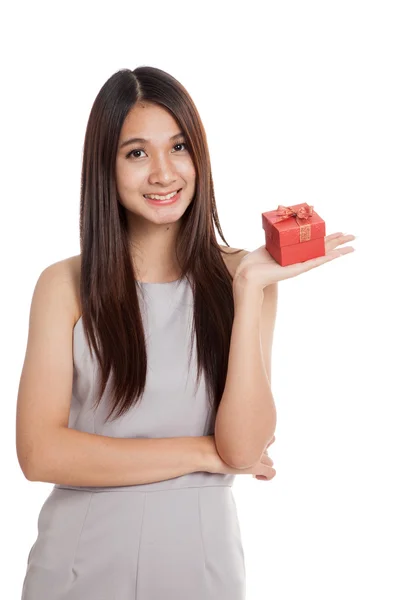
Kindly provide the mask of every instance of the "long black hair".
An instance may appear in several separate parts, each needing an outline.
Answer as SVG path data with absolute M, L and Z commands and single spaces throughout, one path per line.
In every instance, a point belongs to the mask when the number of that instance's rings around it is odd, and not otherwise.
M 197 110 L 188 92 L 176 79 L 164 71 L 154 67 L 142 66 L 134 70 L 122 69 L 111 76 L 101 88 L 91 109 L 85 134 L 81 180 L 80 223 L 81 268 L 80 295 L 82 310 L 82 322 L 91 353 L 95 351 L 101 370 L 100 392 L 96 402 L 97 407 L 111 375 L 110 392 L 112 399 L 107 419 L 114 413 L 116 418 L 122 415 L 142 397 L 145 388 L 147 369 L 145 337 L 139 303 L 135 272 L 131 257 L 125 208 L 120 204 L 116 182 L 116 159 L 120 132 L 128 112 L 140 101 L 155 103 L 167 109 L 180 125 L 196 170 L 196 186 L 194 198 L 183 215 L 176 245 L 176 254 L 183 278 L 188 275 L 194 298 L 193 317 L 197 347 L 197 383 L 204 369 L 208 395 L 216 411 L 221 399 L 226 380 L 230 342 L 234 313 L 232 279 L 221 253 L 232 253 L 221 249 L 215 236 L 214 223 L 222 239 L 228 245 L 221 230 L 216 207 L 209 152 L 204 128 Z M 192 327 L 192 342 L 195 334 Z

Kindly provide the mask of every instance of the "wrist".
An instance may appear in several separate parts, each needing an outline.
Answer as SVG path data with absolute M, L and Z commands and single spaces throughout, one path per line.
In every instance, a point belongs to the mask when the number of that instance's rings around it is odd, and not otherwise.
M 235 304 L 243 301 L 247 303 L 254 303 L 261 307 L 263 302 L 264 296 L 264 289 L 250 280 L 240 273 L 239 273 L 234 276 L 232 284 L 233 288 L 233 295 Z
M 218 466 L 220 466 L 220 458 L 216 448 L 214 435 L 207 435 L 199 438 L 200 442 L 200 459 L 198 471 L 204 471 L 212 473 L 218 473 Z

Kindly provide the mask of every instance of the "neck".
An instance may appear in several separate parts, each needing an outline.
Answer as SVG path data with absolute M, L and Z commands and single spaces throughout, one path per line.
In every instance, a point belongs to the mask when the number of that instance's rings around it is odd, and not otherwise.
M 181 271 L 177 260 L 175 249 L 179 222 L 159 225 L 146 221 L 141 227 L 130 228 L 129 243 L 131 251 L 131 256 L 135 271 L 135 274 L 138 280 L 152 282 L 173 281 L 181 277 Z

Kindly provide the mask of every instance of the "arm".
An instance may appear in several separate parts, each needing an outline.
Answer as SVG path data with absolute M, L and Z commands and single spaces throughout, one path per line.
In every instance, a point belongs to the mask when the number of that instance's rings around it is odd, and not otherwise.
M 31 306 L 27 347 L 18 392 L 16 422 L 16 440 L 18 461 L 27 480 L 82 486 L 108 486 L 131 485 L 168 479 L 194 471 L 206 471 L 213 466 L 212 456 L 216 454 L 213 436 L 145 439 L 114 438 L 80 431 L 68 428 L 73 377 L 73 327 L 79 312 L 74 284 L 75 273 L 72 262 L 68 259 L 47 267 L 41 274 L 35 287 Z
M 38 443 L 25 472 L 27 479 L 31 481 L 38 481 L 77 486 L 122 486 L 142 484 L 165 480 L 198 471 L 206 471 L 209 466 L 213 443 L 212 436 L 144 439 L 115 438 L 83 432 L 63 427 L 48 430 L 42 441 Z
M 235 314 L 233 323 L 226 383 L 216 417 L 215 432 L 215 443 L 219 454 L 226 463 L 237 468 L 247 468 L 258 460 L 267 444 L 273 437 L 276 426 L 276 410 L 270 384 L 272 338 L 276 312 L 277 288 L 275 284 L 262 291 L 241 278 L 236 278 L 233 282 Z

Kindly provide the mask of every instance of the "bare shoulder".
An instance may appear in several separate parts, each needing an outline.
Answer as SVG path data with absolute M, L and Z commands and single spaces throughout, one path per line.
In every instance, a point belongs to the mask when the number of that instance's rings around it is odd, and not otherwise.
M 46 268 L 41 276 L 50 279 L 57 279 L 57 286 L 63 286 L 66 297 L 72 308 L 75 324 L 82 314 L 80 295 L 81 256 L 79 254 L 64 259 L 53 264 Z M 220 245 L 221 253 L 227 267 L 233 278 L 237 267 L 241 260 L 250 251 L 230 247 L 224 245 Z
M 35 292 L 40 294 L 39 288 L 46 297 L 53 295 L 56 301 L 59 300 L 70 313 L 74 325 L 81 315 L 80 296 L 80 275 L 81 255 L 76 255 L 61 260 L 54 263 L 45 268 L 40 275 L 37 283 Z
M 222 245 L 219 247 L 225 252 L 220 252 L 230 273 L 233 278 L 237 267 L 241 260 L 245 255 L 249 253 L 249 251 L 243 249 L 243 250 L 238 251 L 239 249 L 234 248 Z

